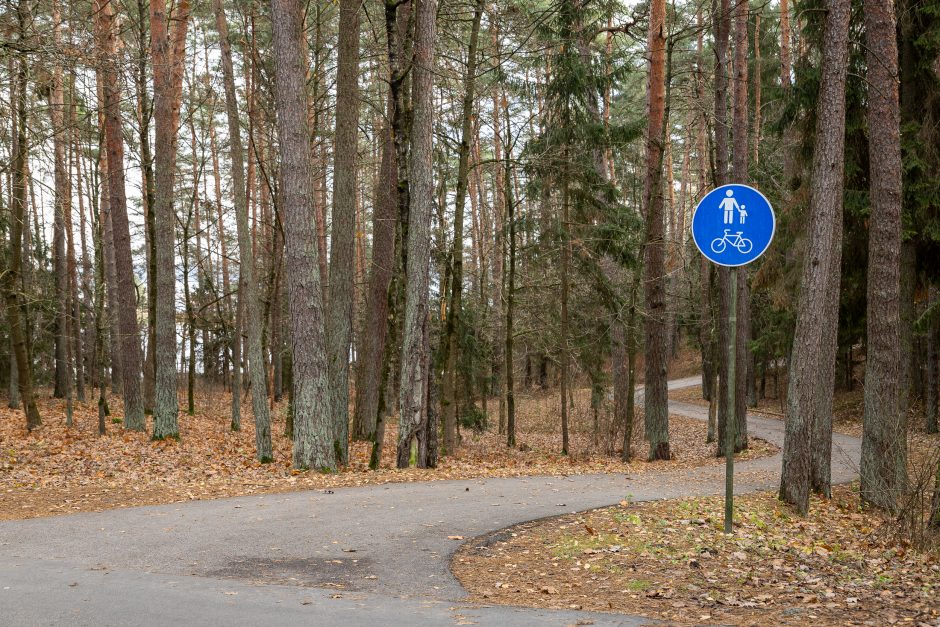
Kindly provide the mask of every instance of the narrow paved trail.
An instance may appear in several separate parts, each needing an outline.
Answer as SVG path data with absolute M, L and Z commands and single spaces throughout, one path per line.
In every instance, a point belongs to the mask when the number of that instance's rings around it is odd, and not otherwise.
M 460 543 L 449 535 L 469 538 L 532 519 L 610 505 L 628 496 L 637 501 L 720 494 L 724 490 L 723 466 L 645 473 L 635 480 L 623 474 L 440 481 L 244 497 L 0 523 L 0 620 L 3 624 L 174 625 L 400 625 L 481 624 L 504 625 L 562 625 L 591 620 L 596 625 L 637 625 L 643 620 L 619 615 L 500 607 L 474 608 L 461 603 L 466 594 L 449 571 L 449 559 Z M 777 488 L 780 454 L 736 465 L 736 493 Z M 855 479 L 861 442 L 856 438 L 834 435 L 833 482 Z M 750 415 L 750 434 L 783 446 L 783 422 Z M 695 404 L 670 402 L 670 413 L 705 420 L 708 411 Z M 670 382 L 670 390 L 697 385 L 698 377 Z

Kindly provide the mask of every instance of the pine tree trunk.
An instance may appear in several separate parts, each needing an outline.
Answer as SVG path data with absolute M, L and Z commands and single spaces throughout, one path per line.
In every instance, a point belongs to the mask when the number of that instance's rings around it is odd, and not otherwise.
M 96 374 L 98 378 L 99 391 L 97 404 L 98 410 L 98 434 L 103 436 L 106 432 L 106 418 L 110 413 L 107 398 L 107 381 L 104 371 L 105 364 L 104 351 L 105 318 L 104 314 L 105 276 L 105 257 L 102 253 L 104 247 L 104 225 L 102 219 L 91 219 L 93 230 L 93 238 L 95 254 L 94 265 L 94 283 L 95 339 L 94 350 L 97 367 Z M 102 195 L 98 202 L 103 202 L 106 196 Z M 92 189 L 99 189 L 96 184 Z
M 483 215 L 484 203 L 470 203 L 474 219 L 479 218 L 479 225 L 472 240 L 472 247 L 475 254 L 476 280 L 481 302 L 490 302 L 486 295 L 488 286 L 485 255 L 483 242 L 493 238 L 493 250 L 497 252 L 492 267 L 492 288 L 495 293 L 493 299 L 496 319 L 497 337 L 507 337 L 505 324 L 508 320 L 507 309 L 510 296 L 506 291 L 504 266 L 506 254 L 506 245 L 502 227 L 507 208 L 506 190 L 511 189 L 504 178 L 509 168 L 496 166 L 494 174 L 494 188 L 492 213 L 493 229 Z M 505 365 L 512 362 L 512 357 L 507 361 L 505 353 L 505 342 L 496 341 L 494 349 L 493 362 L 494 393 L 498 396 L 498 431 L 500 435 L 508 433 L 506 409 L 508 392 L 506 388 L 507 376 Z M 491 93 L 493 117 L 493 157 L 496 164 L 501 164 L 503 144 L 501 125 L 501 109 L 506 100 L 502 85 L 493 85 Z M 493 12 L 490 18 L 491 44 L 496 68 L 501 61 L 500 26 L 498 12 Z M 513 414 L 513 443 L 515 443 L 515 418 Z
M 816 143 L 812 168 L 809 231 L 804 259 L 792 354 L 790 359 L 786 426 L 780 492 L 781 500 L 795 505 L 801 513 L 807 513 L 810 487 L 813 483 L 814 462 L 812 441 L 822 430 L 819 423 L 831 425 L 831 401 L 834 384 L 835 344 L 829 340 L 837 334 L 838 315 L 831 315 L 833 304 L 838 307 L 838 286 L 840 273 L 843 195 L 832 190 L 843 190 L 844 172 L 845 86 L 848 57 L 848 33 L 851 4 L 848 0 L 831 0 L 826 18 L 821 82 L 817 110 Z M 827 396 L 830 415 L 821 417 L 819 413 L 828 404 L 820 398 Z
M 505 158 L 503 166 L 503 182 L 505 189 L 503 196 L 505 204 L 508 233 L 506 238 L 508 246 L 505 297 L 505 337 L 504 358 L 506 422 L 507 446 L 515 449 L 516 443 L 514 368 L 514 347 L 513 343 L 515 331 L 514 323 L 516 265 L 516 224 L 514 194 L 511 184 L 511 150 L 512 146 L 511 127 L 508 104 L 504 98 L 506 130 Z
M 96 0 L 94 9 L 104 95 L 104 108 L 110 216 L 116 281 L 116 290 L 121 372 L 124 396 L 124 427 L 129 430 L 142 431 L 146 428 L 141 392 L 141 350 L 137 317 L 137 292 L 134 278 L 124 176 L 124 156 L 120 102 L 121 97 L 118 73 L 114 17 L 111 4 Z
M 135 76 L 139 119 L 138 123 L 142 182 L 142 205 L 144 212 L 144 226 L 147 270 L 147 302 L 148 308 L 146 346 L 143 368 L 143 396 L 145 413 L 152 414 L 155 400 L 155 335 L 156 313 L 156 251 L 155 234 L 156 226 L 154 210 L 154 186 L 153 157 L 150 135 L 153 107 L 148 88 L 149 28 L 148 19 L 144 19 L 148 9 L 147 0 L 137 0 L 137 64 Z
M 122 387 L 119 315 L 120 306 L 117 291 L 117 277 L 114 253 L 114 244 L 110 205 L 109 171 L 107 163 L 107 139 L 104 133 L 100 133 L 97 169 L 98 179 L 92 182 L 92 189 L 100 191 L 97 204 L 98 220 L 101 230 L 101 239 L 98 243 L 103 248 L 103 260 L 107 291 L 108 359 L 110 367 L 111 386 L 114 391 Z M 104 78 L 103 63 L 99 63 L 96 73 L 97 93 L 99 102 L 104 102 Z M 100 128 L 106 128 L 106 118 L 102 107 L 99 107 L 98 120 Z
M 323 307 L 310 176 L 312 162 L 307 114 L 300 6 L 298 0 L 271 0 L 275 65 L 275 100 L 281 169 L 280 197 L 285 239 L 285 256 L 293 361 L 294 398 L 292 403 L 294 419 L 293 467 L 333 471 L 337 465 L 333 449 Z
M 334 421 L 333 439 L 339 464 L 348 464 L 349 416 L 349 363 L 352 334 L 354 279 L 358 149 L 359 89 L 358 85 L 360 32 L 359 19 L 360 0 L 340 0 L 339 29 L 333 183 L 333 195 L 328 308 L 326 325 L 328 342 L 331 409 Z
M 407 238 L 409 209 L 408 152 L 408 121 L 411 115 L 408 94 L 409 74 L 403 60 L 409 56 L 412 48 L 412 6 L 410 1 L 402 4 L 385 3 L 385 25 L 389 73 L 389 97 L 392 103 L 391 129 L 395 155 L 394 164 L 396 169 L 393 179 L 395 187 L 396 213 L 394 243 L 395 255 L 387 297 L 386 346 L 382 359 L 376 413 L 376 427 L 369 467 L 374 470 L 380 466 L 384 439 L 386 418 L 395 402 L 395 366 L 401 354 L 399 350 L 403 321 L 405 268 L 407 261 Z
M 181 363 L 187 363 L 187 414 L 191 416 L 195 414 L 194 407 L 196 336 L 196 321 L 191 292 L 190 281 L 190 234 L 195 206 L 198 205 L 198 194 L 194 194 L 194 201 L 189 209 L 186 221 L 183 225 L 181 242 L 182 280 L 184 295 L 184 304 L 186 319 L 186 326 L 189 349 L 187 358 L 186 344 L 184 343 L 181 349 Z M 198 178 L 193 183 L 193 189 L 198 190 Z M 194 168 L 194 172 L 199 172 L 199 168 Z M 171 434 L 163 437 L 176 437 Z
M 614 438 L 620 429 L 626 429 L 627 425 L 626 408 L 626 400 L 631 384 L 628 367 L 627 335 L 624 322 L 619 319 L 613 319 L 610 330 L 611 346 L 611 367 L 613 395 L 613 413 L 611 417 L 609 454 L 613 454 L 615 446 Z M 624 436 L 626 442 L 627 435 Z
M 791 74 L 792 70 L 791 61 L 791 33 L 788 0 L 780 0 L 780 38 L 779 42 L 780 58 L 780 70 L 781 86 L 788 88 L 791 83 Z
M 754 50 L 755 63 L 754 78 L 754 103 L 753 162 L 755 166 L 759 163 L 760 145 L 762 134 L 762 94 L 761 90 L 762 86 L 761 32 L 761 14 L 759 9 L 755 15 Z
M 463 241 L 464 211 L 467 193 L 469 174 L 470 143 L 472 138 L 478 39 L 484 4 L 483 0 L 476 0 L 467 51 L 468 58 L 464 86 L 461 121 L 461 140 L 458 151 L 458 165 L 455 201 L 453 247 L 451 253 L 452 275 L 445 327 L 441 342 L 445 353 L 443 361 L 442 404 L 444 443 L 444 454 L 454 453 L 458 444 L 457 435 L 457 407 L 456 388 L 458 348 L 457 333 L 460 323 L 463 287 Z
M 935 479 L 934 488 L 929 516 L 929 526 L 934 529 L 940 530 L 940 458 L 938 458 Z
M 560 280 L 560 344 L 559 348 L 560 372 L 560 395 L 559 399 L 561 419 L 562 445 L 562 455 L 569 455 L 569 423 L 568 408 L 569 364 L 570 360 L 568 342 L 569 326 L 568 308 L 569 282 L 570 236 L 569 228 L 570 218 L 570 184 L 568 166 L 568 162 L 571 156 L 567 144 L 563 151 L 561 213 L 557 230 L 561 239 Z
M 94 295 L 91 288 L 95 276 L 91 257 L 87 244 L 86 213 L 83 189 L 84 167 L 83 149 L 80 137 L 80 128 L 77 122 L 77 107 L 73 104 L 71 111 L 73 134 L 73 155 L 75 162 L 78 201 L 79 205 L 79 236 L 82 258 L 82 276 L 81 281 L 82 301 L 82 307 L 92 318 L 92 324 L 80 324 L 80 332 L 84 334 L 84 342 L 85 350 L 83 354 L 87 356 L 87 366 L 85 370 L 91 387 L 104 385 L 98 378 L 99 369 L 97 348 L 99 320 L 99 312 L 95 305 Z M 95 226 L 96 220 L 92 217 L 91 223 Z M 74 75 L 73 77 L 73 92 L 74 90 Z
M 927 379 L 925 404 L 926 430 L 930 435 L 938 432 L 938 386 L 940 374 L 940 317 L 935 313 L 928 325 L 927 334 L 927 360 L 926 375 Z M 928 307 L 937 305 L 937 290 L 936 286 L 929 286 Z
M 715 94 L 714 109 L 714 186 L 721 186 L 729 183 L 729 133 L 730 129 L 728 121 L 728 58 L 732 13 L 729 0 L 721 0 L 715 5 L 712 18 L 714 27 L 715 51 L 714 90 Z M 717 271 L 718 299 L 717 335 L 713 355 L 717 355 L 718 377 L 722 384 L 712 386 L 718 390 L 718 456 L 724 455 L 724 434 L 729 414 L 729 401 L 728 388 L 723 382 L 727 381 L 729 365 L 727 351 L 717 348 L 727 346 L 727 325 L 722 322 L 728 319 L 730 303 L 730 273 L 727 267 L 719 267 Z
M 372 232 L 372 258 L 365 307 L 360 335 L 361 341 L 357 364 L 356 381 L 356 401 L 353 428 L 353 438 L 359 440 L 373 440 L 375 436 L 382 366 L 386 349 L 387 332 L 388 296 L 396 257 L 395 238 L 397 211 L 396 159 L 391 124 L 387 123 L 382 130 L 382 138 L 380 174 L 376 182 Z M 390 97 L 387 108 L 389 120 L 394 114 L 394 105 Z
M 241 402 L 242 374 L 242 354 L 244 322 L 244 314 L 246 293 L 243 287 L 243 279 L 239 276 L 238 287 L 238 293 L 231 347 L 232 353 L 232 368 L 230 386 L 231 393 L 230 424 L 230 429 L 233 433 L 241 430 Z
M 69 288 L 66 253 L 65 221 L 67 212 L 71 212 L 71 199 L 66 162 L 66 135 L 64 121 L 65 106 L 62 67 L 56 63 L 52 73 L 52 87 L 49 99 L 49 112 L 53 133 L 54 197 L 53 262 L 55 274 L 55 336 L 54 340 L 55 372 L 54 398 L 67 398 L 67 423 L 71 424 L 72 419 L 71 394 L 71 369 L 68 356 L 69 335 L 68 331 L 69 301 Z M 58 49 L 61 44 L 61 15 L 56 1 L 52 12 L 53 24 L 53 48 Z
M 665 254 L 663 202 L 663 159 L 666 133 L 666 93 L 667 89 L 666 58 L 665 0 L 653 0 L 651 6 L 649 39 L 650 67 L 648 83 L 649 113 L 646 141 L 646 175 L 644 199 L 647 217 L 644 271 L 646 317 L 644 403 L 646 437 L 650 444 L 649 460 L 664 460 L 670 458 L 668 423 L 667 372 L 668 371 Z
M 748 2 L 736 2 L 734 9 L 734 59 L 732 139 L 732 178 L 735 183 L 744 184 L 749 182 L 748 166 L 749 146 L 748 115 Z M 746 418 L 749 363 L 747 344 L 750 338 L 750 301 L 747 268 L 742 268 L 732 274 L 736 277 L 737 285 L 735 391 L 734 413 L 735 427 L 734 451 L 738 452 L 747 448 L 747 422 Z M 723 437 L 718 441 L 725 442 Z
M 400 391 L 399 395 L 400 419 L 397 464 L 400 469 L 409 466 L 411 444 L 421 424 L 429 379 L 424 351 L 423 330 L 428 314 L 428 293 L 430 254 L 430 221 L 434 206 L 433 145 L 433 123 L 434 49 L 436 34 L 437 0 L 417 0 L 415 11 L 414 58 L 412 69 L 413 104 L 409 172 L 410 195 L 407 246 L 407 276 L 401 359 Z M 427 464 L 426 460 L 418 460 L 418 464 Z
M 170 27 L 165 0 L 150 0 L 151 54 L 153 58 L 155 142 L 155 197 L 152 209 L 156 226 L 154 233 L 156 278 L 156 305 L 154 346 L 155 356 L 155 387 L 153 439 L 179 438 L 178 417 L 177 376 L 174 358 L 176 343 L 175 274 L 175 229 L 176 219 L 173 202 L 176 170 L 177 137 L 181 100 L 185 39 L 190 9 L 189 0 L 182 0 L 175 6 L 172 31 Z
M 864 0 L 869 109 L 868 107 L 871 201 L 867 308 L 867 344 L 860 490 L 863 501 L 887 511 L 895 510 L 906 483 L 907 474 L 905 409 L 903 405 L 900 314 L 901 219 L 902 181 L 898 76 L 898 55 L 894 6 L 889 0 Z
M 13 134 L 11 147 L 12 191 L 9 262 L 2 276 L 2 285 L 11 341 L 16 364 L 16 379 L 20 398 L 26 419 L 27 430 L 31 431 L 43 423 L 35 401 L 32 378 L 32 371 L 27 348 L 26 329 L 28 322 L 23 313 L 20 291 L 20 274 L 22 266 L 23 237 L 24 227 L 28 228 L 26 216 L 27 168 L 26 119 L 27 61 L 24 54 L 17 59 L 14 91 L 15 105 L 10 107 L 13 114 Z M 26 3 L 21 0 L 17 6 L 17 20 L 19 41 L 25 37 L 26 23 L 28 19 Z
M 66 250 L 69 291 L 69 323 L 75 374 L 75 389 L 76 397 L 79 402 L 85 402 L 85 369 L 81 311 L 82 306 L 79 294 L 75 242 L 72 213 L 71 209 L 65 214 Z M 67 149 L 66 165 L 69 199 L 72 195 L 72 179 L 75 147 L 70 140 L 71 134 L 66 128 L 64 141 Z M 71 67 L 69 75 L 69 98 L 67 119 L 74 130 L 76 117 L 75 110 L 75 70 Z M 83 210 L 83 205 L 80 173 L 76 172 L 78 202 L 80 215 Z
M 270 426 L 270 415 L 267 401 L 258 296 L 248 219 L 246 188 L 244 174 L 244 160 L 239 119 L 230 40 L 222 0 L 213 0 L 217 31 L 220 37 L 224 89 L 228 124 L 229 146 L 240 263 L 239 306 L 243 313 L 247 338 L 248 365 L 251 382 L 252 408 L 255 420 L 257 458 L 263 463 L 273 460 Z M 235 416 L 240 377 L 240 365 L 235 360 L 240 359 L 240 329 L 235 329 L 233 348 L 233 431 L 235 427 Z

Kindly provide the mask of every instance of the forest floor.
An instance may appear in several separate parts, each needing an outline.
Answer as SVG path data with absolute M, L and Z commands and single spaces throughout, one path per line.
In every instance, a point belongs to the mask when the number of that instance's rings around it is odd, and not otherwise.
M 571 415 L 571 456 L 560 455 L 558 394 L 539 392 L 517 394 L 517 449 L 508 449 L 496 428 L 496 404 L 490 400 L 490 427 L 480 434 L 464 428 L 462 445 L 456 455 L 444 457 L 436 470 L 394 469 L 394 450 L 397 432 L 393 422 L 387 429 L 381 470 L 368 470 L 370 444 L 357 442 L 350 446 L 350 466 L 334 474 L 295 471 L 291 467 L 291 442 L 284 434 L 284 404 L 274 410 L 272 428 L 275 462 L 266 465 L 256 462 L 250 404 L 244 402 L 242 431 L 232 433 L 229 428 L 229 396 L 220 390 L 207 389 L 200 392 L 195 416 L 180 415 L 181 439 L 153 442 L 146 433 L 125 432 L 116 417 L 104 437 L 97 434 L 97 406 L 93 403 L 75 403 L 74 427 L 65 427 L 64 401 L 50 398 L 47 390 L 42 390 L 40 405 L 45 424 L 31 434 L 26 431 L 21 411 L 0 406 L 0 521 L 125 507 L 311 489 L 326 489 L 398 482 L 542 475 L 567 475 L 614 472 L 636 475 L 647 471 L 720 464 L 714 444 L 705 444 L 706 424 L 676 415 L 670 419 L 670 434 L 675 460 L 650 464 L 640 459 L 624 464 L 615 445 L 610 455 L 606 441 L 620 442 L 622 435 L 609 436 L 605 420 L 598 425 L 599 443 L 595 445 L 593 412 L 589 409 L 589 389 L 576 390 Z M 763 440 L 753 439 L 744 459 L 773 455 L 778 449 Z M 642 458 L 642 427 L 636 427 L 633 448 Z M 113 416 L 121 416 L 120 399 L 111 398 Z
M 809 517 L 801 517 L 766 491 L 736 498 L 735 535 L 723 534 L 723 499 L 716 497 L 637 503 L 622 502 L 617 506 L 526 523 L 464 544 L 452 562 L 454 573 L 478 603 L 605 611 L 639 615 L 680 624 L 711 622 L 746 625 L 819 623 L 824 624 L 881 625 L 900 623 L 940 626 L 940 538 L 913 534 L 898 521 L 861 508 L 857 483 L 835 487 L 832 501 L 813 497 Z M 905 502 L 907 513 L 928 503 L 940 447 L 940 437 L 915 426 L 909 435 L 911 490 Z M 838 392 L 834 405 L 834 431 L 857 437 L 861 435 L 862 391 Z M 698 385 L 671 392 L 670 399 L 707 406 Z M 778 399 L 764 400 L 753 413 L 782 420 Z M 912 549 L 912 539 L 922 541 L 921 551 Z
M 900 623 L 929 626 L 940 624 L 940 554 L 914 551 L 888 533 L 889 522 L 860 510 L 856 486 L 839 486 L 830 501 L 813 498 L 811 517 L 800 518 L 768 492 L 737 497 L 735 535 L 723 534 L 723 498 L 716 497 L 637 503 L 622 502 L 617 506 L 526 523 L 465 544 L 451 561 L 455 575 L 478 603 L 616 612 L 683 624 L 798 625 L 808 624 L 885 625 Z

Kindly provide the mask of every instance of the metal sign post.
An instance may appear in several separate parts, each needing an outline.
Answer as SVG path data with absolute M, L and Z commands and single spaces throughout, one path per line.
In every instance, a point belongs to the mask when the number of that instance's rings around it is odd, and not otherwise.
M 736 415 L 736 352 L 737 318 L 736 314 L 737 304 L 737 282 L 738 268 L 732 268 L 729 273 L 730 279 L 730 301 L 728 325 L 728 373 L 727 382 L 728 410 L 726 414 L 725 436 L 726 458 L 725 501 L 724 532 L 728 534 L 732 533 L 733 517 L 733 481 Z
M 769 201 L 757 190 L 747 185 L 723 185 L 708 193 L 698 204 L 692 218 L 692 237 L 700 252 L 713 263 L 730 268 L 730 306 L 728 314 L 728 374 L 726 383 L 728 398 L 725 431 L 726 474 L 724 531 L 731 534 L 733 530 L 733 482 L 736 415 L 736 398 L 737 314 L 737 293 L 738 267 L 751 263 L 763 254 L 770 245 L 775 229 L 775 216 Z

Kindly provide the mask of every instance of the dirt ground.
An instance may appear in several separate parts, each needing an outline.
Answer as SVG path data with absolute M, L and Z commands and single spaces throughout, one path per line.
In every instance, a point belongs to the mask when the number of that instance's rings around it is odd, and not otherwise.
M 453 559 L 454 572 L 477 603 L 569 608 L 626 613 L 682 624 L 709 622 L 748 625 L 804 625 L 810 623 L 841 625 L 940 625 L 940 534 L 911 533 L 913 517 L 887 518 L 860 508 L 857 484 L 837 487 L 831 501 L 813 498 L 810 517 L 802 518 L 768 492 L 737 498 L 735 536 L 722 534 L 723 499 L 715 498 L 632 504 L 623 501 L 620 506 L 528 523 L 466 544 Z M 910 489 L 901 508 L 908 512 L 929 502 L 940 449 L 940 436 L 925 434 L 916 406 L 912 411 L 908 446 Z M 834 401 L 834 431 L 860 437 L 862 432 L 863 391 L 859 389 L 837 392 Z M 672 399 L 708 406 L 697 385 L 670 393 Z M 753 413 L 783 420 L 779 398 L 763 399 Z M 919 551 L 912 548 L 912 541 L 924 542 Z
M 618 506 L 528 523 L 465 544 L 453 558 L 453 571 L 477 603 L 618 612 L 665 620 L 671 624 L 802 625 L 940 625 L 940 555 L 936 552 L 916 552 L 884 531 L 886 520 L 860 510 L 856 486 L 841 486 L 830 502 L 813 498 L 811 518 L 801 518 L 770 494 L 756 494 L 737 498 L 735 535 L 723 534 L 723 499 L 712 498 L 630 504 L 624 501 Z
M 119 423 L 108 423 L 108 435 L 97 436 L 97 407 L 92 403 L 76 403 L 74 427 L 65 428 L 64 401 L 51 399 L 44 389 L 40 405 L 45 425 L 28 435 L 21 412 L 0 404 L 0 519 L 17 519 L 121 507 L 307 489 L 327 489 L 394 482 L 538 475 L 561 475 L 613 472 L 641 473 L 652 470 L 720 464 L 713 444 L 705 444 L 705 424 L 682 417 L 671 417 L 670 435 L 675 459 L 668 462 L 646 463 L 641 419 L 635 430 L 633 449 L 638 458 L 627 465 L 619 461 L 620 434 L 609 437 L 606 408 L 601 410 L 596 444 L 588 389 L 575 390 L 571 418 L 571 456 L 560 455 L 559 410 L 557 393 L 520 391 L 517 395 L 517 449 L 508 449 L 498 430 L 498 406 L 489 401 L 489 428 L 480 434 L 463 428 L 463 443 L 456 455 L 445 457 L 436 470 L 394 469 L 394 449 L 397 433 L 394 423 L 387 429 L 381 470 L 368 471 L 369 443 L 352 443 L 349 466 L 334 475 L 294 471 L 291 467 L 291 443 L 284 435 L 284 405 L 274 408 L 272 430 L 275 462 L 262 465 L 254 457 L 254 432 L 249 403 L 243 403 L 242 431 L 234 433 L 229 430 L 229 397 L 223 391 L 201 390 L 195 416 L 180 415 L 181 441 L 151 441 L 146 433 L 125 432 Z M 747 457 L 773 454 L 777 448 L 760 440 L 754 440 Z M 120 400 L 112 397 L 113 416 L 121 416 Z M 608 454 L 608 440 L 615 443 L 613 454 Z

